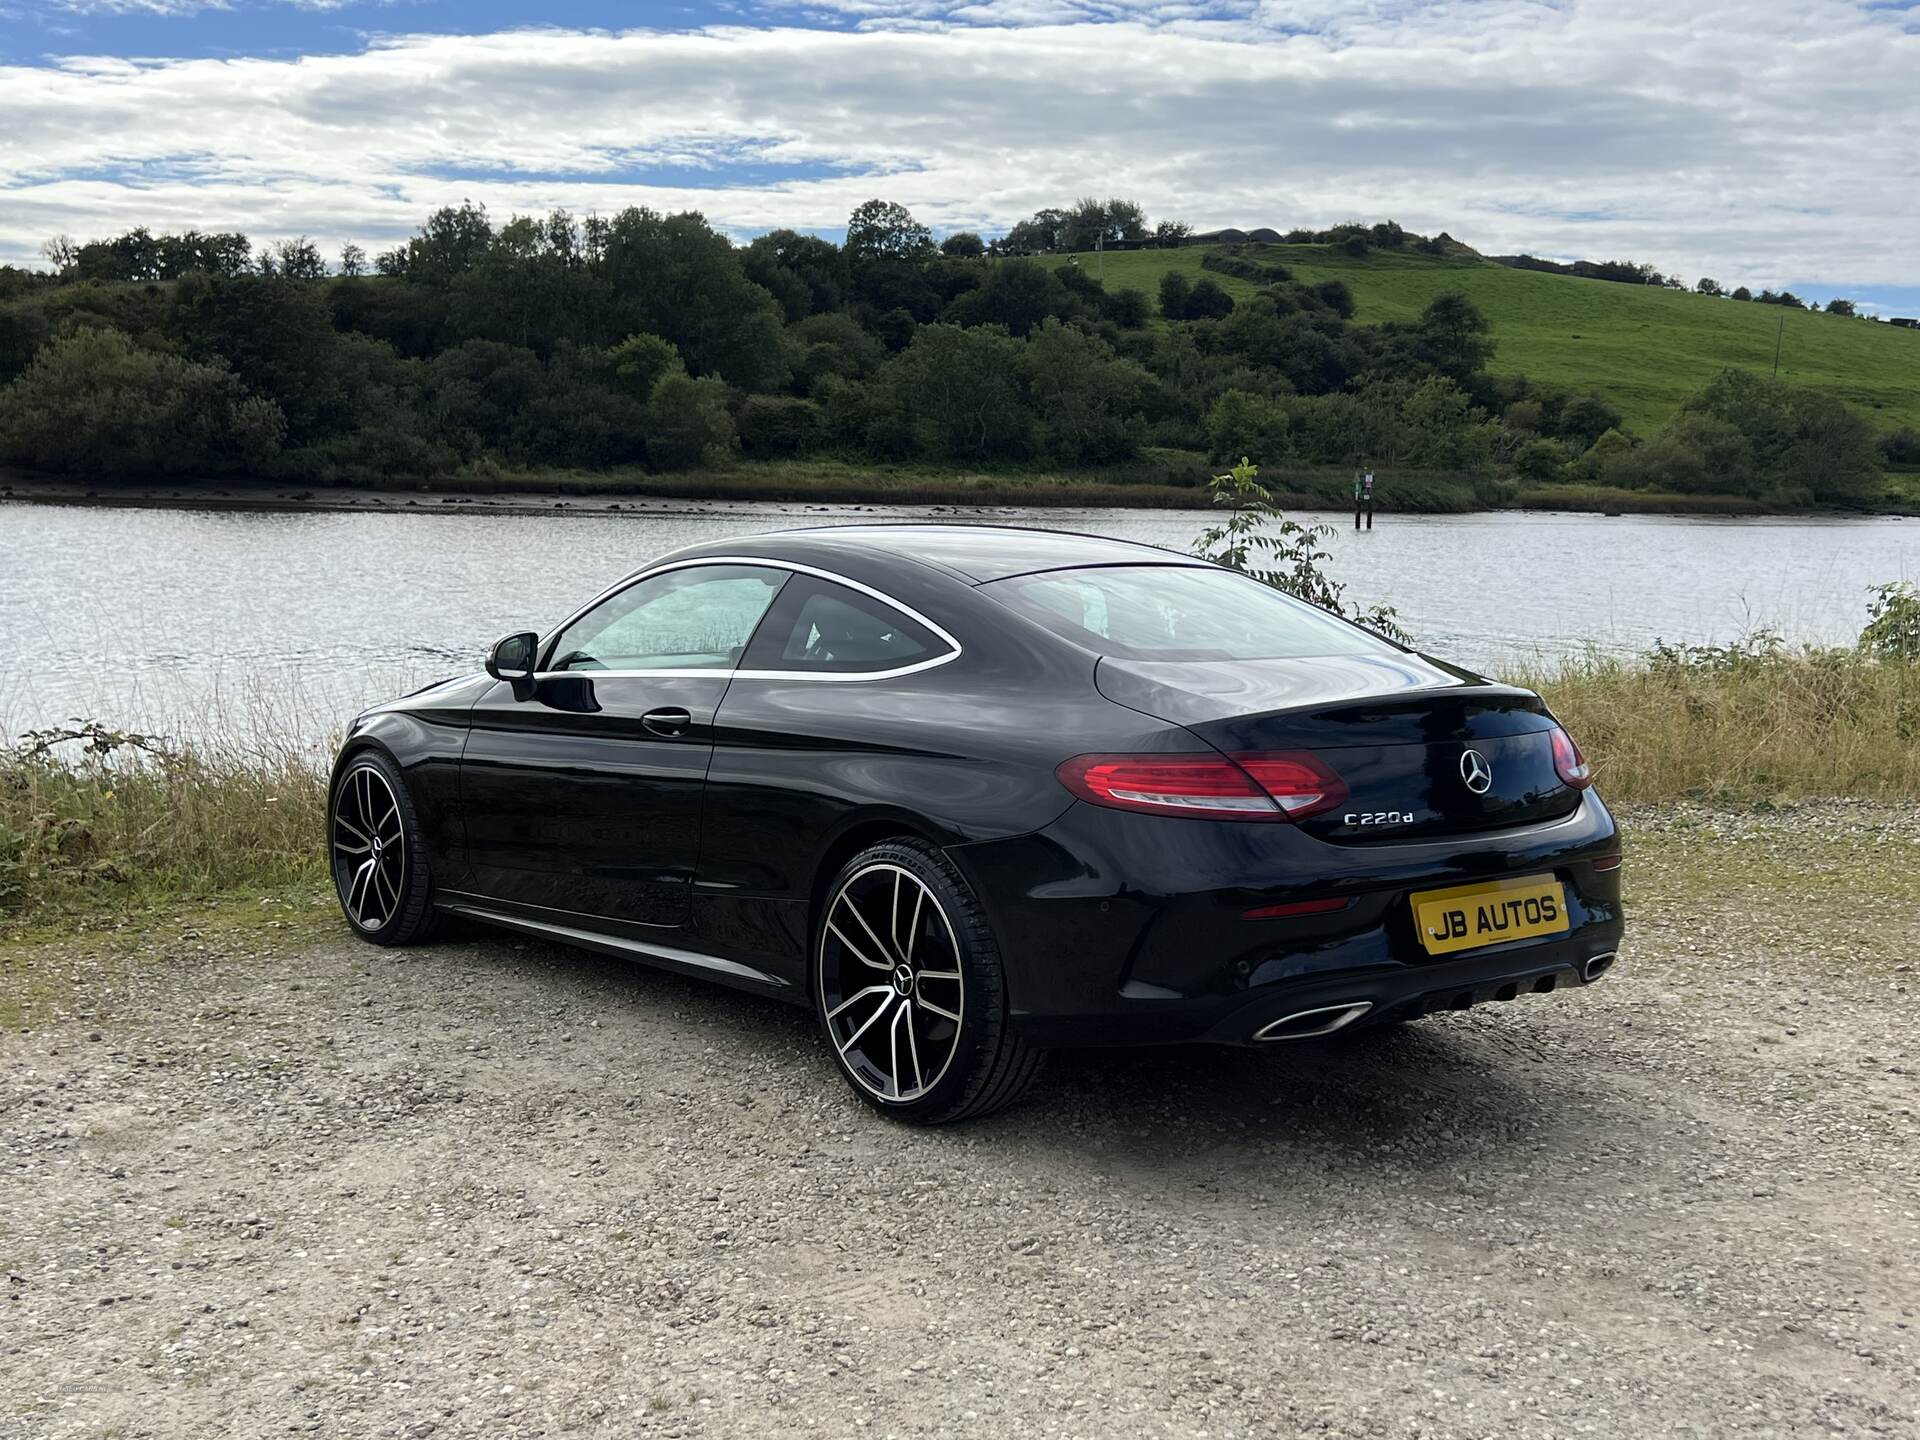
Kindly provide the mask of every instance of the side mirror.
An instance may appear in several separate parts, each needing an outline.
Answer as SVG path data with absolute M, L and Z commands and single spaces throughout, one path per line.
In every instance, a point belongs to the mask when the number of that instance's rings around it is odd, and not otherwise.
M 509 635 L 497 641 L 490 648 L 485 661 L 486 674 L 497 680 L 518 682 L 529 680 L 533 676 L 539 642 L 538 636 L 532 632 L 522 632 Z

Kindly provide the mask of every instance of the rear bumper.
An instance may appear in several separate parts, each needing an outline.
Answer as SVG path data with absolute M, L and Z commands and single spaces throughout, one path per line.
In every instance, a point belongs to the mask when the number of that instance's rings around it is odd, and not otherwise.
M 1079 804 L 1040 834 L 952 850 L 989 910 L 1006 959 L 1015 1020 L 1034 1043 L 1047 1046 L 1271 1042 L 1259 1032 L 1303 1010 L 1355 1007 L 1342 1028 L 1360 1028 L 1417 1014 L 1582 988 L 1590 961 L 1618 953 L 1623 928 L 1618 869 L 1595 870 L 1593 860 L 1618 854 L 1618 836 L 1605 806 L 1589 794 L 1572 816 L 1547 824 L 1446 842 L 1335 847 L 1283 826 L 1251 826 L 1132 815 Z M 1549 872 L 1564 882 L 1571 927 L 1563 934 L 1435 958 L 1426 954 L 1415 932 L 1408 895 L 1420 890 L 1512 875 Z M 1342 911 L 1286 920 L 1247 920 L 1248 908 L 1331 895 L 1349 900 Z
M 1129 1000 L 1102 1014 L 1021 1016 L 1022 1032 L 1036 1044 L 1049 1047 L 1199 1043 L 1266 1045 L 1338 1031 L 1353 1031 L 1423 1015 L 1579 989 L 1602 978 L 1582 978 L 1589 962 L 1617 954 L 1600 936 L 1584 934 L 1529 946 L 1518 946 L 1428 965 L 1392 965 L 1340 973 L 1311 982 L 1265 986 L 1245 996 L 1168 1000 Z M 1364 1005 L 1349 1021 L 1343 1013 Z M 1292 1017 L 1304 1017 L 1297 1025 L 1284 1025 Z

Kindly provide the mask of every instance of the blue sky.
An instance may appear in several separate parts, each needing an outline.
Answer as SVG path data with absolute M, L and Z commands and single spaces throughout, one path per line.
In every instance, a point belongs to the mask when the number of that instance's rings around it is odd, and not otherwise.
M 1855 298 L 1888 314 L 1920 312 L 1920 15 L 1913 5 L 1824 0 L 785 0 L 768 3 L 454 0 L 0 0 L 0 260 L 29 261 L 50 234 L 93 238 L 129 228 L 240 228 L 261 241 L 306 233 L 325 247 L 392 245 L 435 206 L 472 197 L 494 212 L 694 207 L 738 237 L 783 224 L 834 233 L 854 204 L 875 194 L 904 201 L 937 230 L 1002 228 L 1027 212 L 1090 192 L 1123 194 L 1190 223 L 1293 226 L 1393 217 L 1415 230 L 1446 230 L 1486 251 L 1639 260 L 1688 276 Z

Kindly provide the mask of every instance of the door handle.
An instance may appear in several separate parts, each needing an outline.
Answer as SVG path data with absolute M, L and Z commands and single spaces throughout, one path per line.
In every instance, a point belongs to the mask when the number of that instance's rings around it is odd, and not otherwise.
M 642 727 L 656 735 L 672 738 L 683 735 L 691 725 L 692 717 L 687 709 L 676 707 L 666 707 L 647 712 L 641 718 Z

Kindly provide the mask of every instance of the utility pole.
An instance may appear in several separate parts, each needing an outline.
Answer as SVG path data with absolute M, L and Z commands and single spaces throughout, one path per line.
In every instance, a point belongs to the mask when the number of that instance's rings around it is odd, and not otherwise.
M 1773 378 L 1777 380 L 1784 331 L 1785 313 L 1783 309 L 1779 322 L 1776 339 L 1776 351 L 1773 366 Z
M 1097 278 L 1104 283 L 1104 254 L 1103 250 L 1104 240 L 1104 234 L 1099 232 L 1096 236 Z

